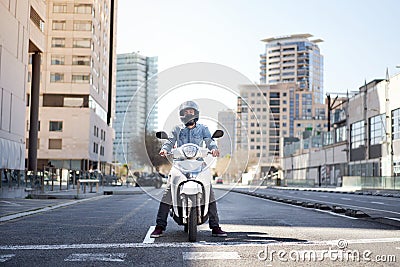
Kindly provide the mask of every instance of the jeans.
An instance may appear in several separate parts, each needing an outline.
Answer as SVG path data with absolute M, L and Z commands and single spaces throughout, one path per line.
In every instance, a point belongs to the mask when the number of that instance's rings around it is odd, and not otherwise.
M 172 204 L 171 187 L 170 183 L 168 185 L 164 192 L 162 199 L 161 199 L 157 215 L 156 224 L 157 226 L 161 226 L 165 231 L 167 224 L 167 220 L 168 214 Z M 219 227 L 219 219 L 217 209 L 214 192 L 211 186 L 210 191 L 210 198 L 208 214 L 209 216 L 209 225 L 210 229 L 214 228 L 215 227 Z

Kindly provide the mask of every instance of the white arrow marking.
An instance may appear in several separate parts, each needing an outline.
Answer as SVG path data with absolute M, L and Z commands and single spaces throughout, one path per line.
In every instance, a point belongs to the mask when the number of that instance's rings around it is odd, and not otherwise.
M 156 238 L 151 238 L 150 236 L 153 231 L 155 230 L 155 226 L 150 226 L 150 227 L 147 233 L 143 242 L 144 243 L 154 243 L 155 239 Z

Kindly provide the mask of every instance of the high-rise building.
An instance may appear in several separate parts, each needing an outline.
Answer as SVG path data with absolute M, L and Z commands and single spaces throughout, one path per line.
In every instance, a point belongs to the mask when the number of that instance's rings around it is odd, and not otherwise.
M 81 170 L 99 169 L 104 173 L 111 173 L 112 143 L 114 132 L 111 125 L 114 111 L 115 91 L 114 73 L 115 45 L 116 1 L 108 0 L 103 1 L 89 0 L 59 1 L 47 1 L 47 11 L 48 23 L 45 28 L 47 48 L 42 58 L 42 62 L 39 119 L 38 158 L 38 170 L 44 166 L 51 165 L 57 168 L 65 168 Z M 29 115 L 29 107 L 25 110 Z M 28 83 L 31 76 L 29 72 Z
M 128 163 L 129 166 L 138 167 L 135 158 L 137 155 L 134 150 L 134 140 L 141 140 L 146 131 L 151 132 L 156 130 L 158 113 L 156 101 L 158 93 L 157 75 L 158 71 L 157 64 L 158 60 L 157 57 L 148 57 L 135 53 L 117 54 L 117 83 L 116 106 L 116 118 L 114 126 L 116 137 L 114 141 L 114 160 L 123 163 Z
M 309 38 L 314 37 L 310 34 L 296 34 L 292 35 L 268 38 L 261 41 L 265 43 L 265 53 L 261 55 L 260 65 L 261 74 L 260 82 L 269 84 L 283 82 L 295 82 L 299 84 L 299 89 L 313 92 L 315 101 L 319 103 L 323 103 L 323 57 L 317 44 L 323 41 L 320 39 L 310 40 Z
M 236 145 L 236 113 L 232 110 L 230 109 L 218 112 L 218 122 L 219 126 L 218 128 L 223 130 L 225 135 L 221 138 L 217 140 L 218 145 L 220 152 L 221 157 L 223 157 L 227 155 L 231 155 L 234 153 Z
M 25 114 L 26 104 L 29 100 L 26 92 L 30 90 L 26 82 L 28 75 L 28 71 L 29 53 L 37 53 L 39 56 L 46 48 L 44 31 L 46 18 L 46 1 L 40 1 L 36 0 L 28 1 L 9 0 L 11 1 L 0 1 L 0 177 L 2 169 L 25 170 Z M 30 74 L 39 77 L 41 69 L 36 66 Z

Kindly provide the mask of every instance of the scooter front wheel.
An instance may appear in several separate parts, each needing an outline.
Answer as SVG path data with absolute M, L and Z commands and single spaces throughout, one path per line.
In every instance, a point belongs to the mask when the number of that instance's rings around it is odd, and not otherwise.
M 195 207 L 191 207 L 190 210 L 188 222 L 188 231 L 189 241 L 191 242 L 195 242 L 197 238 L 197 208 Z

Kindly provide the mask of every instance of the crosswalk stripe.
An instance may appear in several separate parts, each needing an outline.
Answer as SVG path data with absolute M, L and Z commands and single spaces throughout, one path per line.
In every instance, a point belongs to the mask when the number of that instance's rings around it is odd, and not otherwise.
M 191 242 L 169 243 L 115 243 L 81 244 L 37 245 L 0 245 L 0 250 L 17 250 L 15 251 L 24 250 L 54 250 L 77 249 L 105 249 L 136 248 L 150 248 L 154 247 L 167 248 L 193 248 L 200 247 L 231 246 L 241 246 L 245 247 L 260 246 L 260 244 L 268 244 L 276 246 L 286 246 L 309 245 L 330 245 L 335 244 L 336 246 L 338 240 L 314 241 L 310 241 L 304 242 L 277 242 L 275 241 L 258 243 L 256 242 L 202 242 L 193 243 Z M 365 239 L 345 240 L 350 244 L 363 244 L 367 243 L 371 244 L 378 243 L 383 243 L 400 242 L 400 238 L 387 238 Z
M 182 252 L 183 260 L 232 260 L 241 259 L 240 255 L 236 252 Z
M 98 261 L 107 262 L 124 262 L 127 254 L 125 253 L 108 253 L 104 254 L 96 253 L 85 253 L 81 254 L 71 254 L 63 261 L 76 262 Z

